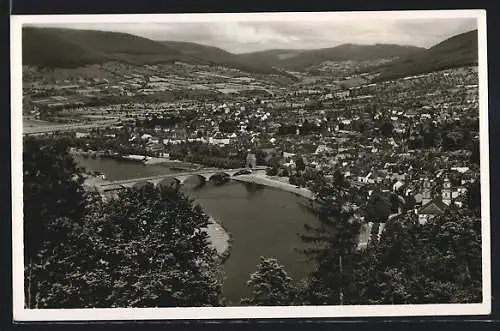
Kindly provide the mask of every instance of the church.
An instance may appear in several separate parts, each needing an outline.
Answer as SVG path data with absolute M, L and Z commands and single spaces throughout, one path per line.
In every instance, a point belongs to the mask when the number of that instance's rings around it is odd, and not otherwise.
M 450 180 L 446 177 L 445 177 L 442 184 L 441 190 L 441 194 L 437 196 L 433 196 L 433 191 L 437 188 L 432 186 L 432 182 L 427 178 L 425 179 L 423 184 L 422 201 L 422 206 L 416 211 L 420 224 L 425 224 L 431 220 L 435 217 L 443 214 L 446 210 L 452 203 L 452 188 Z

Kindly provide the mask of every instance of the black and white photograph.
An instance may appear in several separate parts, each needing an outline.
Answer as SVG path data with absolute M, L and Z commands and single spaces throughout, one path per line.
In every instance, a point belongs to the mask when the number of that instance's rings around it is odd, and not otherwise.
M 21 321 L 345 317 L 484 315 L 491 310 L 489 178 L 486 38 L 486 13 L 480 10 L 427 11 L 128 15 L 64 15 L 12 16 L 12 138 L 14 318 Z

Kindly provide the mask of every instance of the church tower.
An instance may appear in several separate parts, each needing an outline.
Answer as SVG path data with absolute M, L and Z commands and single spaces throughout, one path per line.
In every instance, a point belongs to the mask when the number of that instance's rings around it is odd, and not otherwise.
M 254 153 L 250 150 L 248 150 L 246 161 L 246 168 L 255 169 L 256 167 L 256 157 L 255 153 Z
M 447 176 L 444 180 L 442 190 L 442 202 L 449 206 L 451 204 L 452 200 L 451 183 Z
M 431 183 L 429 179 L 425 177 L 423 185 L 422 201 L 422 205 L 424 205 L 431 201 L 432 200 L 431 187 Z

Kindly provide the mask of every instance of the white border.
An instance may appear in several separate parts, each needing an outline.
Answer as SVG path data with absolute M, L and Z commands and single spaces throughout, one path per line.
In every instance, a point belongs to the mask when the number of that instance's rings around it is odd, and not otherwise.
M 11 131 L 12 179 L 13 294 L 13 312 L 15 321 L 60 321 L 125 320 L 234 319 L 259 318 L 309 318 L 332 317 L 373 317 L 486 315 L 491 313 L 490 203 L 489 192 L 488 103 L 486 43 L 486 10 L 437 10 L 433 11 L 351 12 L 289 13 L 193 14 L 141 15 L 61 15 L 11 16 L 11 70 L 12 96 Z M 482 222 L 482 276 L 483 302 L 478 304 L 383 305 L 349 306 L 304 306 L 264 307 L 158 308 L 116 309 L 48 309 L 36 310 L 24 309 L 23 225 L 22 192 L 22 70 L 21 62 L 22 54 L 21 28 L 23 24 L 64 23 L 136 23 L 194 22 L 249 21 L 348 20 L 389 19 L 420 19 L 477 18 L 478 24 L 480 127 Z

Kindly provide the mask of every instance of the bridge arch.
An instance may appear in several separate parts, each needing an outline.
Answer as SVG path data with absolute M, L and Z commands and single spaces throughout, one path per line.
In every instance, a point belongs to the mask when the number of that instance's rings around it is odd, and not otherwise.
M 178 178 L 174 177 L 167 177 L 158 182 L 157 187 L 162 188 L 177 188 L 181 185 L 181 181 Z
M 223 184 L 230 180 L 231 176 L 232 177 L 230 173 L 221 171 L 221 172 L 214 173 L 210 175 L 209 180 L 209 181 L 214 183 L 217 184 Z
M 194 178 L 196 178 L 200 180 L 200 184 L 204 184 L 206 182 L 210 179 L 210 174 L 188 174 L 190 175 L 180 176 L 175 178 L 180 181 L 181 184 L 184 184 L 186 181 L 191 180 Z
M 146 188 L 150 187 L 154 188 L 155 187 L 154 183 L 153 183 L 149 181 L 141 181 L 134 183 L 132 186 L 133 189 L 138 190 L 142 190 Z
M 104 192 L 117 189 L 118 190 L 125 188 L 140 187 L 144 186 L 144 182 L 149 182 L 156 186 L 157 186 L 164 180 L 168 178 L 168 180 L 162 184 L 165 185 L 172 186 L 172 179 L 176 183 L 182 184 L 191 177 L 196 176 L 203 179 L 204 183 L 208 181 L 217 173 L 223 173 L 232 177 L 244 174 L 251 174 L 256 175 L 261 174 L 265 174 L 266 167 L 260 166 L 251 170 L 246 168 L 230 169 L 219 169 L 213 168 L 201 169 L 197 171 L 161 175 L 142 178 L 129 179 L 125 180 L 109 181 L 96 185 Z

